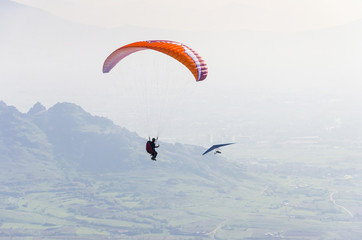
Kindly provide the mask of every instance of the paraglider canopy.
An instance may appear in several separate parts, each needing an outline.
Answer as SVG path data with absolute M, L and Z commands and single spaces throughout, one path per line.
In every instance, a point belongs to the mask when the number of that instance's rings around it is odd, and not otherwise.
M 120 48 L 116 50 L 108 56 L 104 63 L 103 68 L 103 73 L 107 73 L 111 71 L 114 66 L 121 60 L 129 55 L 138 51 L 145 50 L 149 49 L 161 52 L 167 55 L 172 57 L 181 63 L 189 69 L 194 76 L 197 81 L 202 81 L 207 77 L 208 71 L 207 65 L 198 53 L 187 46 L 181 43 L 173 41 L 163 40 L 149 40 L 147 41 L 143 41 L 131 43 Z
M 220 144 L 211 146 L 210 148 L 205 151 L 202 155 L 204 155 L 211 151 L 220 147 L 227 146 L 227 145 L 236 144 L 234 143 L 227 143 L 225 144 Z

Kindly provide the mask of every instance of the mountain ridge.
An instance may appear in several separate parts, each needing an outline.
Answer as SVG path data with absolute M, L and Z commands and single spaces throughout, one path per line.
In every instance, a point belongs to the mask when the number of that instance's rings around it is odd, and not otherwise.
M 12 106 L 7 106 L 4 102 L 0 102 L 0 139 L 1 143 L 0 158 L 5 162 L 12 162 L 21 161 L 25 165 L 32 163 L 38 162 L 42 165 L 50 164 L 53 169 L 72 169 L 76 171 L 86 171 L 101 174 L 109 172 L 138 171 L 143 172 L 156 165 L 161 167 L 166 171 L 175 172 L 179 171 L 206 177 L 207 178 L 225 174 L 238 176 L 240 169 L 223 162 L 219 156 L 201 156 L 205 149 L 199 146 L 185 144 L 160 142 L 159 161 L 153 163 L 145 151 L 145 144 L 146 140 L 122 127 L 116 125 L 110 120 L 103 117 L 91 115 L 76 104 L 65 102 L 56 104 L 48 109 L 38 102 L 26 113 L 22 113 Z M 12 168 L 17 169 L 16 164 Z

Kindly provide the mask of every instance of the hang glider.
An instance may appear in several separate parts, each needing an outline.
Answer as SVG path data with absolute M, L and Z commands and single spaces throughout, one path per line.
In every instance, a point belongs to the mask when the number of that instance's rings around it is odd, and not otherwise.
M 219 144 L 211 146 L 210 148 L 205 151 L 202 155 L 204 155 L 211 151 L 215 149 L 217 149 L 221 147 L 233 144 L 236 144 L 234 143 L 228 143 L 224 144 Z M 220 151 L 216 151 L 215 153 L 221 153 Z

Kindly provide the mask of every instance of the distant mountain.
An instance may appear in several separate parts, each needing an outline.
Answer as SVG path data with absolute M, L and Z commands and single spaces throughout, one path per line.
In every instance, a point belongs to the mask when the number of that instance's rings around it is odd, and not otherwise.
M 136 134 L 116 125 L 110 120 L 103 117 L 94 116 L 84 111 L 80 106 L 70 103 L 57 103 L 48 110 L 38 102 L 25 114 L 20 112 L 14 107 L 0 102 L 0 156 L 2 169 L 16 170 L 21 166 L 29 166 L 28 170 L 33 174 L 42 170 L 51 169 L 58 172 L 66 170 L 87 171 L 100 174 L 109 172 L 136 171 L 146 171 L 158 164 L 171 172 L 182 172 L 207 177 L 216 177 L 221 175 L 240 176 L 240 169 L 229 163 L 224 162 L 221 158 L 213 155 L 201 156 L 205 149 L 203 147 L 179 144 L 172 144 L 160 142 L 159 157 L 157 162 L 151 161 L 145 150 L 146 139 L 141 138 Z M 35 172 L 33 166 L 39 166 Z
M 0 166 L 1 176 L 9 178 L 10 176 L 18 180 L 22 180 L 38 178 L 45 178 L 49 175 L 53 175 L 59 173 L 54 155 L 53 146 L 49 141 L 47 135 L 25 114 L 20 113 L 15 107 L 7 106 L 4 102 L 0 102 Z

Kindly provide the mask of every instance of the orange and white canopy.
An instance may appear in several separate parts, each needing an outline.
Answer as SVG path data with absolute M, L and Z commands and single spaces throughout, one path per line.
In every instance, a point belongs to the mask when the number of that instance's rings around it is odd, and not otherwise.
M 199 54 L 187 46 L 181 43 L 173 41 L 163 40 L 150 40 L 146 41 L 142 41 L 131 43 L 120 48 L 116 50 L 108 56 L 104 63 L 103 68 L 103 73 L 108 73 L 120 61 L 127 56 L 135 52 L 149 49 L 161 52 L 168 55 L 172 57 L 187 67 L 191 72 L 197 81 L 201 81 L 205 79 L 208 73 L 208 69 L 206 64 Z

